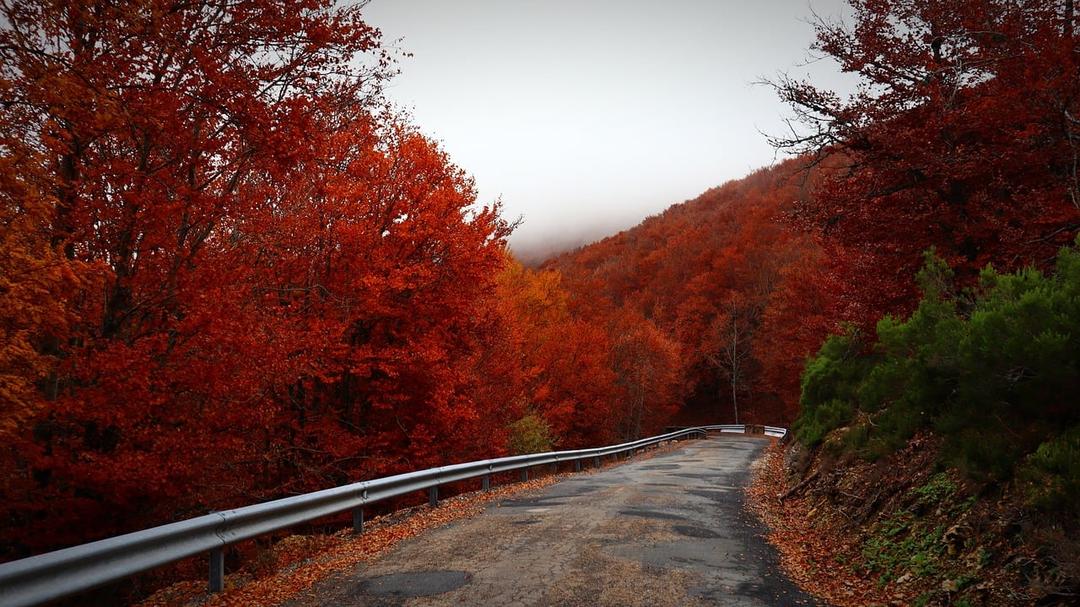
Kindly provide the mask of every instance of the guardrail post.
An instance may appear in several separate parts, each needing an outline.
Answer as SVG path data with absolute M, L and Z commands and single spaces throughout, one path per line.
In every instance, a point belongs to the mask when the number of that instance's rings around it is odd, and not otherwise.
M 594 459 L 594 466 L 598 469 L 601 465 L 601 457 L 599 456 L 595 456 Z
M 352 520 L 354 533 L 359 534 L 363 532 L 364 514 L 363 508 L 359 507 L 355 507 L 352 511 Z
M 438 504 L 438 486 L 434 486 L 429 488 L 429 505 L 435 508 Z
M 528 481 L 529 477 L 529 475 L 528 468 L 523 468 L 521 472 L 521 481 L 524 482 Z
M 222 548 L 213 548 L 209 554 L 209 592 L 216 593 L 223 590 L 224 576 L 224 554 Z
M 581 460 L 579 459 L 580 460 L 575 460 L 575 472 L 581 472 L 582 468 Z
M 482 491 L 489 491 L 490 489 L 491 475 L 485 475 L 482 480 Z

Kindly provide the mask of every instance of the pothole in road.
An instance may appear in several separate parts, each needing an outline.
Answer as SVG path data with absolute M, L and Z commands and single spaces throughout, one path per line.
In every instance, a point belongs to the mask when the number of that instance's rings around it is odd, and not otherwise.
M 726 488 L 719 490 L 688 490 L 689 494 L 708 499 L 723 500 L 731 498 L 730 492 L 731 488 Z
M 620 510 L 619 513 L 625 515 L 652 519 L 665 520 L 685 520 L 685 517 L 678 515 L 658 511 L 638 509 L 633 509 L 631 510 Z
M 404 598 L 434 596 L 455 590 L 470 582 L 473 574 L 463 571 L 439 570 L 388 574 L 371 578 L 363 581 L 358 585 L 357 595 L 379 596 Z
M 557 492 L 540 499 L 550 499 L 576 497 L 590 493 L 602 487 L 598 485 L 594 485 L 578 483 L 573 485 L 567 484 L 557 488 Z
M 676 525 L 672 527 L 675 532 L 687 537 L 698 538 L 717 538 L 721 536 L 712 530 L 700 527 L 683 525 Z
M 529 518 L 531 519 L 526 519 L 511 521 L 511 524 L 520 526 L 527 525 L 536 524 L 542 521 L 538 518 Z
M 562 505 L 565 503 L 549 497 L 541 497 L 539 498 L 507 499 L 498 503 L 499 507 L 515 508 L 516 507 L 533 508 L 555 506 Z
M 641 467 L 642 470 L 671 470 L 678 469 L 682 466 L 675 464 L 660 464 L 656 465 L 649 465 Z

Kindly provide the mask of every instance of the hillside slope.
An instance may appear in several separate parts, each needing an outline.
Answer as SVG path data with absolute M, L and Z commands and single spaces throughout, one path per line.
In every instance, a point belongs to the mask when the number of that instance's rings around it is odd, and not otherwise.
M 616 235 L 548 261 L 544 267 L 560 271 L 576 313 L 593 318 L 625 310 L 647 318 L 680 346 L 684 366 L 681 379 L 686 403 L 678 417 L 683 423 L 733 421 L 784 423 L 793 420 L 798 392 L 797 379 L 804 357 L 817 348 L 838 315 L 840 291 L 822 248 L 795 223 L 795 209 L 811 195 L 815 180 L 799 170 L 799 161 L 791 160 L 712 189 Z

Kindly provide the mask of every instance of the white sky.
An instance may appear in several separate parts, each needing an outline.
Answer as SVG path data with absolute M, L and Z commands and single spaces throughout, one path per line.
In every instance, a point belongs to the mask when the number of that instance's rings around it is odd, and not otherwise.
M 812 10 L 829 17 L 840 14 L 844 0 L 373 0 L 364 12 L 366 20 L 413 57 L 401 60 L 402 73 L 387 90 L 391 99 L 410 111 L 421 130 L 439 140 L 455 162 L 475 177 L 482 203 L 502 197 L 506 217 L 526 220 L 510 241 L 519 250 L 614 232 L 721 183 L 772 163 L 775 155 L 760 132 L 783 132 L 781 118 L 789 112 L 769 88 L 751 83 L 781 71 L 812 74 L 818 83 L 842 86 L 835 64 L 823 61 L 804 68 L 813 34 L 808 21 Z

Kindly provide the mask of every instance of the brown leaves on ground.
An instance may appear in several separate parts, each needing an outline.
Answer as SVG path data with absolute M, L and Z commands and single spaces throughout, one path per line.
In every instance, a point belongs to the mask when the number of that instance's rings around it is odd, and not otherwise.
M 838 607 L 863 607 L 874 604 L 889 604 L 897 599 L 885 589 L 878 588 L 874 581 L 861 575 L 852 566 L 837 562 L 837 556 L 857 552 L 857 535 L 837 535 L 814 523 L 820 515 L 809 498 L 796 494 L 783 501 L 779 499 L 786 487 L 782 445 L 774 443 L 766 453 L 747 492 L 749 508 L 769 527 L 768 541 L 779 550 L 782 570 L 802 588 Z
M 487 492 L 472 492 L 443 500 L 434 508 L 424 505 L 405 509 L 365 522 L 364 532 L 357 536 L 347 529 L 328 536 L 290 536 L 276 543 L 269 558 L 280 573 L 261 578 L 256 577 L 265 566 L 258 557 L 241 570 L 226 576 L 224 592 L 213 595 L 206 594 L 206 580 L 182 582 L 161 590 L 141 603 L 139 607 L 177 607 L 189 605 L 204 607 L 247 607 L 253 605 L 278 605 L 329 576 L 387 552 L 399 542 L 453 521 L 477 515 L 490 503 L 517 493 L 540 489 L 556 482 L 566 475 L 560 474 L 494 488 Z
M 748 504 L 770 529 L 768 539 L 779 551 L 783 571 L 804 589 L 839 607 L 967 604 L 985 606 L 1045 604 L 1063 605 L 1074 599 L 1067 564 L 1075 561 L 1076 543 L 1062 534 L 1062 521 L 1034 515 L 1024 507 L 1023 494 L 1010 485 L 992 488 L 967 486 L 955 470 L 934 471 L 940 442 L 932 435 L 917 435 L 899 452 L 873 463 L 856 459 L 837 461 L 819 451 L 811 457 L 799 480 L 787 477 L 784 448 L 774 444 L 760 463 L 748 492 Z M 792 454 L 794 468 L 800 468 L 798 452 Z M 880 567 L 891 560 L 887 574 Z
M 331 535 L 291 536 L 284 538 L 243 566 L 241 570 L 226 576 L 224 592 L 208 595 L 206 580 L 180 582 L 163 589 L 139 603 L 139 607 L 238 607 L 279 605 L 331 575 L 383 554 L 402 541 L 454 521 L 480 514 L 489 503 L 517 494 L 538 490 L 560 481 L 571 473 L 562 473 L 543 476 L 527 481 L 496 487 L 487 492 L 477 491 L 443 499 L 435 509 L 425 505 L 403 509 L 365 522 L 364 531 L 361 535 L 353 535 L 348 528 Z M 679 448 L 679 442 L 670 442 L 662 446 L 639 453 L 633 459 L 646 460 L 658 454 Z M 602 468 L 620 464 L 624 461 L 621 457 L 613 461 L 604 462 Z

